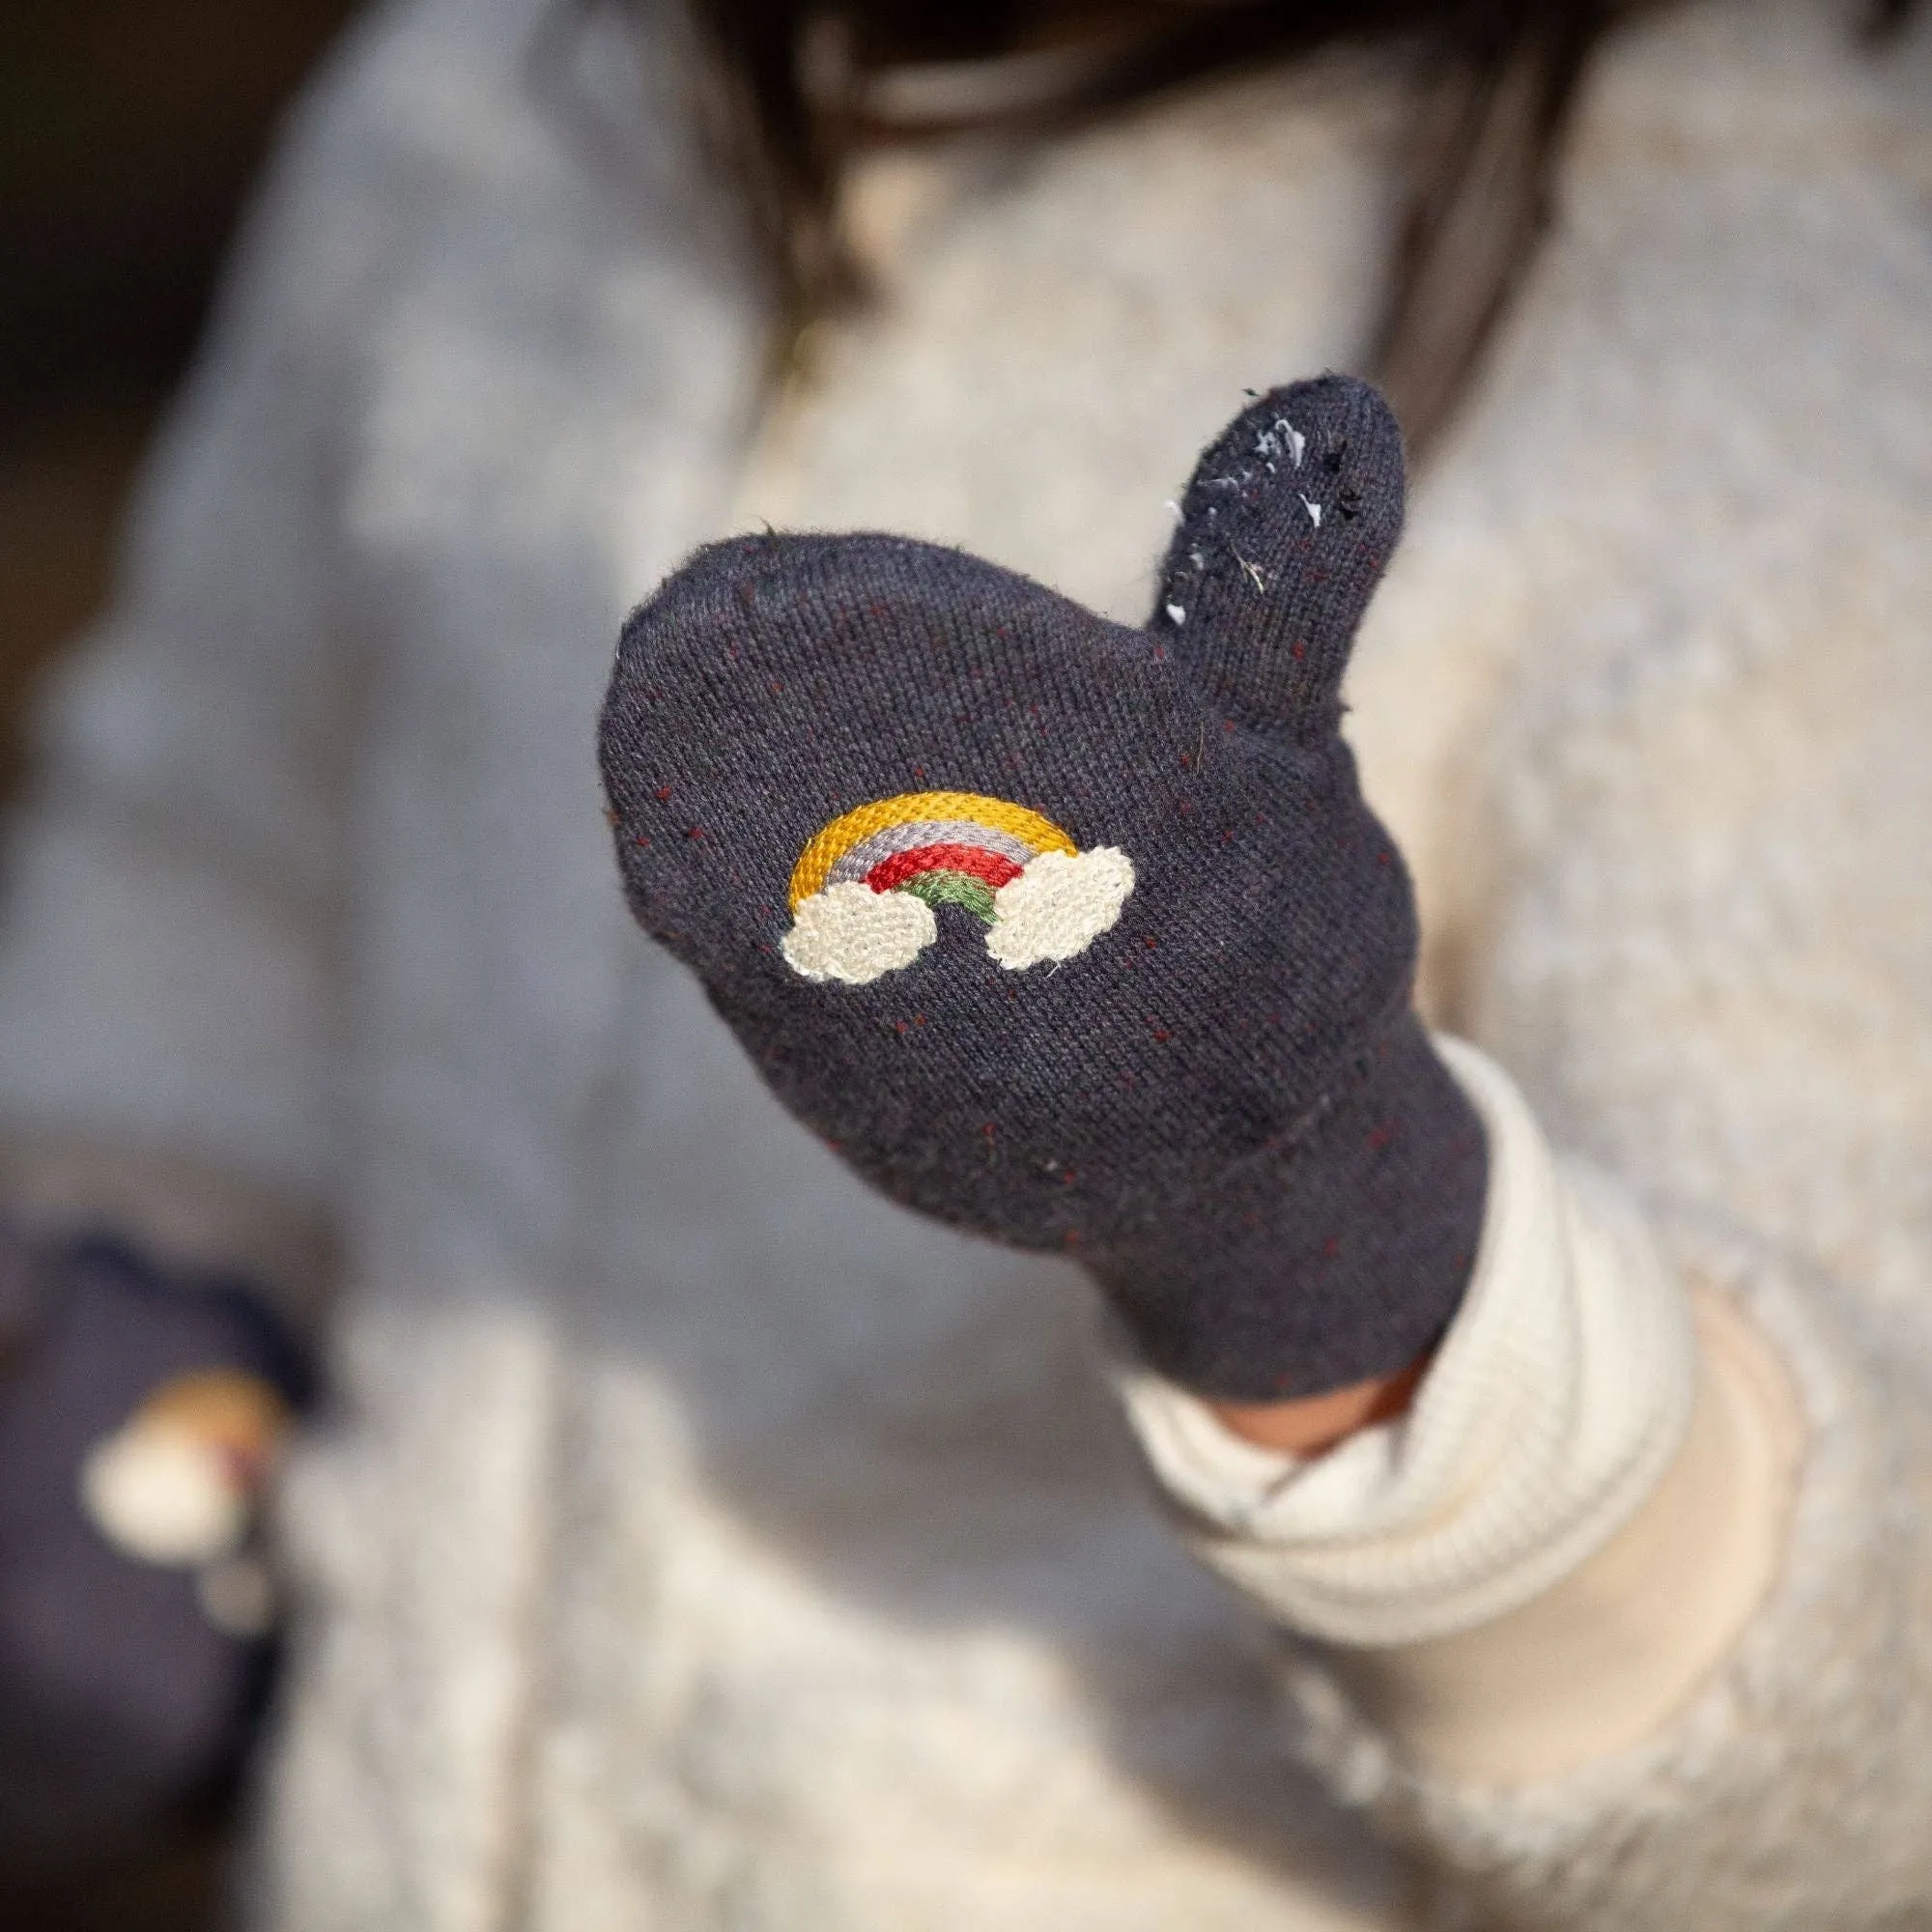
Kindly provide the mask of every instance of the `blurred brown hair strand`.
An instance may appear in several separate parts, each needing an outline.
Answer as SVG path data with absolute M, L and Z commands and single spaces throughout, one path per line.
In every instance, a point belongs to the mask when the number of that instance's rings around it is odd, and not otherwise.
M 1529 267 L 1554 209 L 1564 140 L 1596 49 L 1614 25 L 1657 0 L 688 0 L 715 78 L 713 134 L 740 184 L 775 285 L 785 339 L 862 294 L 862 278 L 840 233 L 840 188 L 850 157 L 871 145 L 924 139 L 972 128 L 1056 131 L 1214 72 L 1303 56 L 1329 45 L 1393 43 L 1408 51 L 1418 105 L 1409 128 L 1406 201 L 1366 370 L 1389 392 L 1413 449 L 1426 449 L 1452 416 Z M 1896 31 L 1915 0 L 1866 0 L 1862 27 L 1876 40 Z

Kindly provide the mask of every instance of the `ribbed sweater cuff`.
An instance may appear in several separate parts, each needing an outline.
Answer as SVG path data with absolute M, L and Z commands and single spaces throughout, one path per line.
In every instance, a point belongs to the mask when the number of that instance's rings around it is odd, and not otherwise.
M 1147 1462 L 1201 1556 L 1281 1622 L 1312 1636 L 1355 1646 L 1399 1646 L 1471 1629 L 1535 1598 L 1602 1546 L 1649 1496 L 1684 1438 L 1696 1394 L 1696 1350 L 1687 1299 L 1635 1210 L 1608 1179 L 1576 1163 L 1554 1160 L 1523 1098 L 1501 1068 L 1463 1042 L 1437 1040 L 1445 1061 L 1481 1116 L 1491 1147 L 1482 1243 L 1467 1292 L 1407 1413 L 1309 1460 L 1260 1449 L 1230 1435 L 1201 1400 L 1146 1370 L 1117 1334 L 1113 1376 Z

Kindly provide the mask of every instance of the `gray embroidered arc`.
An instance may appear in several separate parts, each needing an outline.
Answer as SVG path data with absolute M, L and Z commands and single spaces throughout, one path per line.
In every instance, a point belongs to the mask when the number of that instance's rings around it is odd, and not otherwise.
M 947 820 L 908 823 L 886 828 L 859 842 L 834 865 L 827 877 L 827 885 L 866 879 L 879 862 L 899 852 L 945 845 L 980 846 L 996 851 L 1023 867 L 1034 855 L 1033 848 L 1016 837 L 972 821 Z

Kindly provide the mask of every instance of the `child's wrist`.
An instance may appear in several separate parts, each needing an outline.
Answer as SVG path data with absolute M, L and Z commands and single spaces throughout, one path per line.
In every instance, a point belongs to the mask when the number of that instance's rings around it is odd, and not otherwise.
M 1443 1054 L 1481 1113 L 1493 1153 L 1480 1256 L 1462 1307 L 1415 1387 L 1412 1406 L 1387 1428 L 1358 1426 L 1317 1462 L 1310 1447 L 1266 1446 L 1227 1425 L 1228 1396 L 1207 1397 L 1160 1374 L 1122 1332 L 1113 1375 L 1144 1454 L 1206 1560 L 1302 1634 L 1360 1647 L 1405 1646 L 1472 1629 L 1535 1599 L 1602 1547 L 1642 1507 L 1685 1438 L 1696 1384 L 1697 1357 L 1683 1286 L 1659 1253 L 1640 1215 L 1601 1176 L 1554 1161 L 1527 1107 L 1504 1073 L 1472 1049 L 1442 1041 Z M 1320 1396 L 1255 1406 L 1291 1412 Z
M 1303 1458 L 1321 1455 L 1362 1429 L 1394 1419 L 1406 1412 L 1432 1357 L 1428 1353 L 1398 1373 L 1370 1378 L 1319 1395 L 1276 1403 L 1209 1402 L 1207 1406 L 1224 1428 L 1236 1436 L 1259 1447 Z

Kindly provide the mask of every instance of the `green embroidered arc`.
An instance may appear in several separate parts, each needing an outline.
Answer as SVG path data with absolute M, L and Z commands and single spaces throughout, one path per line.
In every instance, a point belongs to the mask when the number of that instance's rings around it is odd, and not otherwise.
M 982 880 L 961 871 L 948 870 L 929 870 L 900 882 L 896 889 L 918 896 L 935 909 L 947 903 L 960 905 L 990 927 L 994 920 L 994 891 Z

